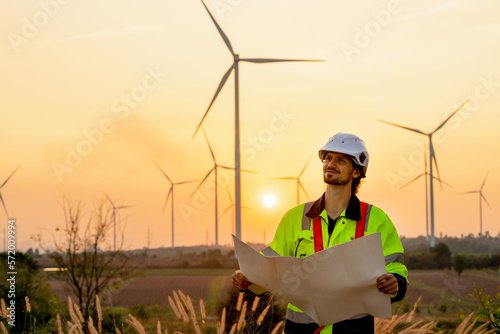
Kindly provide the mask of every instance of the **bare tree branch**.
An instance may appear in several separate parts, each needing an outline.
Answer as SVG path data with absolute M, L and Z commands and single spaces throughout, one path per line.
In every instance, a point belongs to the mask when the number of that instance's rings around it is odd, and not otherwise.
M 73 202 L 64 197 L 61 205 L 64 212 L 64 228 L 59 229 L 60 241 L 54 239 L 54 250 L 50 251 L 50 256 L 57 264 L 61 278 L 68 283 L 76 296 L 81 310 L 85 312 L 85 317 L 89 316 L 90 307 L 94 304 L 96 294 L 117 283 L 134 276 L 137 270 L 129 265 L 129 256 L 122 250 L 123 240 L 123 231 L 120 236 L 119 248 L 114 252 L 110 241 L 113 222 L 112 209 L 105 198 L 97 202 L 91 211 L 84 212 L 82 202 Z M 115 218 L 120 224 L 121 220 L 116 214 Z

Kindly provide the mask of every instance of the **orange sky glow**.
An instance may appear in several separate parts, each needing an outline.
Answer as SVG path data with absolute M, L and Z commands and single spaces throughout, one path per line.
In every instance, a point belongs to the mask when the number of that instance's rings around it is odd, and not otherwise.
M 301 179 L 311 201 L 319 197 L 324 190 L 317 151 L 334 132 L 353 132 L 364 139 L 372 158 L 358 197 L 382 208 L 391 217 L 401 235 L 412 237 L 425 234 L 425 196 L 423 178 L 401 189 L 401 187 L 424 171 L 424 136 L 376 121 L 382 120 L 430 132 L 467 98 L 471 100 L 433 137 L 440 175 L 451 186 L 435 184 L 436 235 L 460 236 L 479 232 L 479 195 L 460 193 L 478 189 L 489 171 L 483 193 L 491 207 L 483 204 L 483 230 L 497 236 L 500 232 L 500 175 L 494 171 L 499 163 L 500 121 L 500 39 L 499 2 L 490 0 L 416 1 L 403 0 L 346 2 L 289 0 L 206 0 L 207 5 L 241 57 L 323 59 L 327 62 L 260 64 L 240 63 L 241 167 L 259 174 L 242 173 L 242 240 L 269 243 L 282 215 L 296 203 L 296 182 L 269 179 L 273 177 L 296 177 L 312 155 Z M 18 250 L 37 247 L 29 237 L 41 232 L 48 246 L 65 220 L 59 203 L 64 195 L 89 207 L 106 192 L 116 204 L 133 206 L 119 212 L 125 223 L 125 248 L 145 248 L 148 228 L 152 231 L 151 247 L 171 246 L 170 204 L 161 212 L 170 185 L 153 163 L 157 163 L 174 182 L 203 178 L 213 165 L 202 131 L 192 140 L 192 136 L 232 58 L 200 1 L 116 1 L 41 0 L 1 3 L 0 82 L 0 141 L 0 183 L 20 164 L 20 169 L 0 191 L 11 217 L 16 217 Z M 175 186 L 175 244 L 181 247 L 214 242 L 214 181 L 213 176 L 191 197 L 197 183 Z M 219 165 L 234 165 L 234 79 L 231 75 L 203 124 Z M 234 173 L 219 170 L 218 208 L 220 214 L 230 206 L 227 187 L 234 202 Z M 222 245 L 231 243 L 232 221 L 230 211 L 219 219 L 219 240 Z M 262 197 L 272 193 L 278 201 L 274 207 L 263 206 Z M 7 218 L 2 208 L 0 215 L 4 227 Z M 308 201 L 306 194 L 300 192 L 300 201 Z

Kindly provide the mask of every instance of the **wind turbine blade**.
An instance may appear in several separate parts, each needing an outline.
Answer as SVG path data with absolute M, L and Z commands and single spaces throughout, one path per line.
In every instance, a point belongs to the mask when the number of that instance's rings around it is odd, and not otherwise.
M 108 195 L 104 192 L 105 195 L 108 200 L 111 204 L 113 208 L 114 209 L 115 209 L 115 205 L 114 204 Z
M 164 212 L 166 206 L 169 198 L 171 194 L 173 191 L 173 184 L 170 188 L 170 189 L 167 195 L 166 199 L 164 203 L 164 205 L 162 209 L 162 212 Z
M 219 216 L 219 218 L 222 218 L 232 207 L 232 205 L 230 206 L 223 211 L 225 212 L 222 212 Z
M 229 189 L 229 188 L 226 184 L 226 188 L 228 195 L 231 205 L 232 207 L 233 203 L 232 199 Z
M 3 183 L 0 187 L 0 189 L 5 185 L 14 174 L 20 167 L 21 165 L 17 166 L 16 168 L 10 175 Z
M 436 178 L 438 177 L 433 176 L 433 179 L 435 179 L 439 181 L 439 182 L 448 186 L 452 188 L 454 187 L 450 184 L 444 181 L 441 181 L 443 180 Z
M 281 180 L 297 180 L 297 178 L 293 177 L 271 177 L 268 179 Z
M 434 165 L 435 165 L 438 177 L 438 179 L 440 183 L 441 190 L 442 190 L 442 186 L 439 169 L 438 167 L 437 160 L 435 153 L 434 147 L 432 141 L 432 139 L 430 139 L 430 154 L 431 152 L 430 159 L 431 157 L 430 161 L 431 165 L 433 160 L 434 160 Z M 432 183 L 432 180 L 431 181 Z
M 427 167 L 427 152 L 425 144 L 424 145 L 424 163 L 425 165 L 424 166 L 426 176 L 428 174 Z
M 229 50 L 233 56 L 235 55 L 230 42 L 228 38 L 223 31 L 214 18 L 209 10 L 205 4 L 203 0 L 201 0 L 202 3 L 212 20 L 216 27 Z
M 5 213 L 7 217 L 7 219 L 11 219 L 10 218 L 7 211 L 3 198 L 0 192 L 0 200 L 3 206 Z
M 215 164 L 216 162 L 215 156 L 214 154 L 210 144 L 207 136 L 205 131 L 203 127 L 202 126 L 202 130 L 207 143 L 212 157 L 214 162 Z
M 190 197 L 191 198 L 201 186 L 214 170 L 216 168 L 212 168 L 206 175 L 202 180 L 191 194 Z
M 480 191 L 483 189 L 485 182 L 489 173 L 488 171 L 487 173 L 480 188 Z
M 244 169 L 240 169 L 240 171 L 254 174 L 258 174 L 259 172 L 248 170 Z
M 122 206 L 116 207 L 117 211 L 119 209 L 129 208 L 135 206 L 133 205 L 124 205 L 126 206 Z
M 412 128 L 403 126 L 393 123 L 381 120 L 377 120 L 377 121 L 390 125 L 398 127 L 411 131 L 416 132 L 420 134 L 427 135 L 427 134 L 417 129 Z
M 174 185 L 180 185 L 188 183 L 196 182 L 200 180 L 198 179 L 192 179 L 194 180 L 183 181 L 174 183 Z
M 431 133 L 434 133 L 444 126 L 444 124 L 460 110 L 465 104 L 469 102 L 470 98 L 471 97 L 469 97 L 451 114 Z
M 173 183 L 166 173 L 162 170 L 160 166 L 155 162 L 154 163 L 156 166 L 161 172 L 168 180 L 172 185 Z
M 469 191 L 467 192 L 462 192 L 459 194 L 468 194 L 475 193 L 479 193 L 479 191 Z
M 235 168 L 233 167 L 226 166 L 220 165 L 216 165 L 220 168 L 222 168 L 228 170 L 235 170 Z M 260 172 L 258 172 L 244 169 L 240 169 L 241 172 L 245 172 L 250 173 L 257 174 Z
M 253 210 L 253 208 L 245 206 L 241 206 L 241 208 L 249 210 Z
M 490 209 L 492 209 L 490 204 L 489 204 L 487 200 L 484 196 L 483 194 L 482 196 L 482 192 L 480 195 L 483 200 L 484 198 L 485 203 L 487 204 Z
M 222 89 L 234 67 L 234 64 L 230 66 L 230 67 L 226 72 L 222 78 L 216 91 L 208 107 L 199 124 L 194 133 L 192 138 L 194 138 L 202 124 L 208 113 L 215 100 Z
M 300 181 L 298 179 L 297 181 L 300 187 L 303 191 L 308 199 L 310 199 L 310 198 L 304 187 Z
M 317 60 L 297 59 L 283 59 L 263 58 L 240 58 L 240 61 L 242 61 L 254 63 L 264 63 L 285 62 L 324 62 L 327 60 Z
M 299 178 L 301 177 L 310 161 L 312 157 L 312 154 L 304 166 L 298 177 Z
M 408 182 L 399 189 L 402 189 L 404 188 L 415 181 L 426 174 L 423 173 L 419 175 L 410 181 Z

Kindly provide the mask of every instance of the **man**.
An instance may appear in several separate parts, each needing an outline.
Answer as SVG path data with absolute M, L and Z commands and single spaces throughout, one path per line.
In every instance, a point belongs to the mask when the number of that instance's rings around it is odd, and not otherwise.
M 366 176 L 369 158 L 369 154 L 363 141 L 357 136 L 351 134 L 339 133 L 330 138 L 319 151 L 319 156 L 323 163 L 323 179 L 326 184 L 326 191 L 317 201 L 302 204 L 288 211 L 282 219 L 272 242 L 262 253 L 268 256 L 285 256 L 304 257 L 322 249 L 353 240 L 358 237 L 378 232 L 381 234 L 387 273 L 377 278 L 376 282 L 379 292 L 391 295 L 391 303 L 403 299 L 406 292 L 407 280 L 407 270 L 403 263 L 403 248 L 396 230 L 390 219 L 380 208 L 360 202 L 356 195 L 362 178 Z M 319 326 L 309 316 L 293 305 L 288 305 L 285 333 L 301 334 L 312 333 L 332 333 L 336 334 L 347 333 L 374 333 L 374 316 L 364 314 L 327 326 Z M 232 275 L 232 285 L 239 290 L 246 290 L 252 283 L 238 270 Z

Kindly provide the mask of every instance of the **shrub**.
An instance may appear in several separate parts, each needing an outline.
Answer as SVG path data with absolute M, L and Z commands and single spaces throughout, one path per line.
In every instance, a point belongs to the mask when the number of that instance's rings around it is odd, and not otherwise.
M 467 258 L 464 254 L 455 254 L 453 257 L 453 269 L 458 273 L 459 277 L 463 271 L 468 267 L 468 263 Z
M 147 320 L 149 316 L 149 315 L 144 304 L 140 304 L 132 307 L 131 312 L 136 315 L 136 317 L 142 320 Z
M 452 265 L 451 252 L 448 246 L 444 243 L 440 242 L 433 248 L 431 248 L 431 252 L 433 255 L 434 261 L 436 262 L 438 270 L 439 269 L 450 269 Z
M 49 321 L 51 317 L 50 309 L 52 304 L 57 304 L 57 300 L 52 295 L 43 273 L 37 263 L 32 257 L 21 252 L 16 252 L 16 269 L 17 273 L 15 282 L 16 286 L 15 294 L 16 316 L 15 322 L 17 330 L 21 332 L 28 331 L 33 331 Z M 8 269 L 7 266 L 7 253 L 0 253 L 0 281 L 6 282 Z M 0 298 L 7 300 L 12 300 L 8 296 L 10 285 L 2 283 L 0 286 Z M 26 312 L 28 301 L 30 305 L 31 312 Z M 36 317 L 36 323 L 33 321 Z

